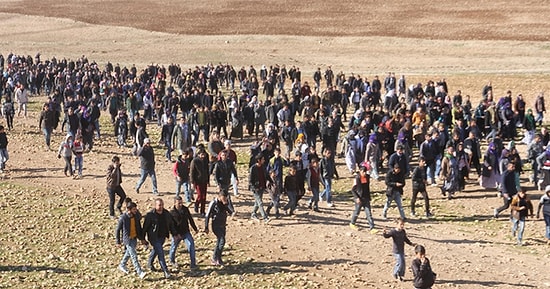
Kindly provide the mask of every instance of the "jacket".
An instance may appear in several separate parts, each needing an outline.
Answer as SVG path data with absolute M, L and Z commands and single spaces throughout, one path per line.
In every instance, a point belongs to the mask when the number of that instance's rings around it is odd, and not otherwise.
M 502 184 L 501 189 L 502 187 L 502 194 L 507 194 L 509 198 L 511 198 L 517 194 L 515 171 L 506 170 L 503 174 L 501 184 Z
M 333 158 L 327 158 L 325 157 L 321 159 L 320 164 L 320 171 L 322 179 L 331 179 L 335 176 L 338 177 L 338 173 L 336 170 L 335 163 Z
M 225 227 L 227 222 L 227 216 L 233 213 L 233 212 L 229 207 L 225 205 L 216 198 L 210 202 L 206 215 L 205 220 L 205 230 L 208 230 L 209 226 L 210 219 L 212 219 L 212 228 L 218 228 Z
M 224 189 L 229 187 L 231 183 L 231 177 L 232 173 L 234 175 L 236 179 L 238 179 L 237 175 L 237 171 L 234 164 L 231 160 L 227 159 L 225 160 L 227 161 L 217 161 L 215 165 L 214 172 L 215 178 L 218 185 Z
M 154 153 L 153 149 L 149 144 L 148 146 L 144 146 L 139 149 L 137 153 L 137 154 L 140 158 L 140 168 L 146 170 L 154 170 L 155 168 L 155 164 Z
M 186 182 L 189 180 L 190 168 L 190 164 L 189 160 L 179 156 L 178 159 L 174 165 L 173 169 L 173 173 L 175 177 L 180 177 L 182 182 Z
M 510 205 L 513 217 L 514 215 L 514 211 L 516 211 L 520 220 L 524 220 L 528 215 L 533 215 L 533 207 L 532 203 L 528 197 L 526 196 L 522 199 L 517 193 L 512 199 Z M 524 209 L 520 210 L 520 207 L 525 207 Z
M 386 175 L 385 182 L 387 186 L 387 195 L 391 195 L 394 193 L 392 192 L 397 192 L 401 194 L 403 194 L 403 190 L 405 183 L 405 179 L 404 175 L 401 171 L 397 174 L 396 175 L 393 171 L 389 171 Z M 396 183 L 400 183 L 404 185 L 402 186 L 396 186 Z
M 143 231 L 147 236 L 148 240 L 152 243 L 158 241 L 168 238 L 170 232 L 173 236 L 177 235 L 177 234 L 172 217 L 169 211 L 164 208 L 162 214 L 157 214 L 154 208 L 146 214 L 143 226 Z
M 190 167 L 190 179 L 191 183 L 196 184 L 207 184 L 209 181 L 209 162 L 207 158 L 203 160 L 199 157 L 195 157 L 191 162 Z
M 107 188 L 114 188 L 119 186 L 122 182 L 122 174 L 120 168 L 121 167 L 115 167 L 112 163 L 107 169 L 107 176 L 106 181 L 107 179 Z
M 362 205 L 370 204 L 371 197 L 370 194 L 370 177 L 367 173 L 366 178 L 366 183 L 362 183 L 360 174 L 355 177 L 355 184 L 352 189 L 352 192 L 354 199 L 360 199 Z
M 144 240 L 143 230 L 141 224 L 141 215 L 139 212 L 132 217 L 129 216 L 127 212 L 123 214 L 119 219 L 118 224 L 116 228 L 115 233 L 116 244 L 121 244 L 121 233 L 122 235 L 122 244 L 127 245 L 130 240 L 130 227 L 131 219 L 134 218 L 136 227 L 137 239 Z
M 425 264 L 420 259 L 416 258 L 412 262 L 411 268 L 414 276 L 413 283 L 415 288 L 422 289 L 427 289 L 431 288 L 434 283 L 436 276 L 436 274 L 432 271 L 429 260 L 425 257 Z
M 418 166 L 413 170 L 412 177 L 411 175 L 413 190 L 423 191 L 426 189 L 424 181 L 427 179 L 426 170 L 425 166 L 422 168 Z
M 187 206 L 182 206 L 179 210 L 175 207 L 172 208 L 170 212 L 174 222 L 176 234 L 184 235 L 190 232 L 189 225 L 193 228 L 194 231 L 198 231 L 192 216 Z
M 261 189 L 265 189 L 268 177 L 269 177 L 264 166 L 259 166 L 255 164 L 250 167 L 249 182 L 249 190 L 253 191 L 257 191 Z M 263 182 L 260 178 L 260 170 L 263 170 L 263 177 L 264 175 Z

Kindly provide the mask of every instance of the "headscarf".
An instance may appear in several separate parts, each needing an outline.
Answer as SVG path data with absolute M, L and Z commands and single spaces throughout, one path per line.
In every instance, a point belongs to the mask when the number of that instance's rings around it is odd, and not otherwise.
M 369 141 L 368 142 L 370 143 L 377 144 L 377 138 L 376 133 L 372 133 L 369 137 Z

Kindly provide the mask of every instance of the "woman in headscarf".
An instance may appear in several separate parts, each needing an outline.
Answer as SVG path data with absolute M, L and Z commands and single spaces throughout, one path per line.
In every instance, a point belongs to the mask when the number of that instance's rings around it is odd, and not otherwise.
M 497 188 L 500 177 L 499 162 L 498 164 L 499 158 L 497 154 L 496 147 L 494 143 L 490 143 L 486 153 L 485 152 L 482 172 L 482 176 L 480 181 L 480 185 L 484 188 Z
M 536 130 L 536 125 L 533 113 L 532 114 L 532 109 L 528 109 L 523 121 L 523 127 L 525 130 L 525 135 L 523 139 L 522 138 L 522 143 L 528 144 L 528 145 L 533 141 Z
M 379 162 L 381 158 L 381 151 L 378 142 L 376 133 L 372 133 L 369 137 L 369 141 L 366 147 L 365 156 L 364 162 L 369 164 L 370 170 L 370 177 L 375 180 L 379 180 L 378 168 Z
M 443 186 L 441 187 L 441 191 L 443 195 L 448 197 L 449 200 L 453 198 L 454 193 L 459 190 L 459 171 L 458 162 L 455 156 L 454 146 L 448 145 L 444 155 L 441 165 L 440 179 L 443 180 Z

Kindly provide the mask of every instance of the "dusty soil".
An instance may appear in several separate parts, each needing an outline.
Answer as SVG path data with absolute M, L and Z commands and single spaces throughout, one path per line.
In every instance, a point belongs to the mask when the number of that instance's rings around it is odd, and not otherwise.
M 360 1 L 306 1 L 297 7 L 288 1 L 270 2 L 270 12 L 261 1 L 223 1 L 215 5 L 184 1 L 80 1 L 73 3 L 46 1 L 6 1 L 1 8 L 0 52 L 61 57 L 76 58 L 84 54 L 91 60 L 141 66 L 151 63 L 179 63 L 184 67 L 212 62 L 226 62 L 239 66 L 252 64 L 256 67 L 278 63 L 299 66 L 308 80 L 315 68 L 331 65 L 335 71 L 353 72 L 370 77 L 391 71 L 406 75 L 410 83 L 446 78 L 452 91 L 459 89 L 477 99 L 484 84 L 491 80 L 497 97 L 509 89 L 526 97 L 531 106 L 538 91 L 548 89 L 549 24 L 544 21 L 548 8 L 534 3 L 495 1 L 489 3 L 458 1 L 429 6 L 422 1 L 408 1 L 404 4 L 376 0 L 367 7 Z M 83 285 L 72 287 L 90 287 L 99 283 L 106 287 L 168 287 L 178 283 L 193 287 L 284 288 L 286 283 L 298 288 L 411 288 L 411 271 L 407 272 L 405 283 L 396 283 L 390 276 L 393 260 L 390 241 L 365 230 L 365 220 L 360 218 L 361 231 L 353 231 L 347 226 L 353 208 L 349 192 L 352 176 L 344 174 L 336 183 L 336 208 L 323 208 L 321 213 L 310 213 L 302 207 L 295 218 L 283 218 L 266 227 L 248 220 L 252 199 L 244 181 L 240 183 L 241 197 L 234 199 L 238 212 L 236 220 L 230 221 L 228 229 L 228 267 L 214 274 L 198 275 L 183 273 L 172 283 L 148 283 L 137 285 L 97 282 L 116 276 L 115 269 L 119 256 L 106 245 L 92 248 L 90 253 L 100 255 L 103 266 Z M 550 286 L 544 270 L 548 263 L 549 247 L 543 243 L 544 224 L 541 220 L 527 222 L 525 237 L 529 246 L 516 247 L 510 235 L 510 225 L 505 217 L 495 220 L 490 217 L 493 208 L 501 204 L 494 191 L 483 191 L 472 181 L 467 190 L 452 201 L 443 200 L 434 187 L 430 189 L 435 219 L 414 218 L 406 225 L 411 239 L 426 246 L 434 269 L 438 274 L 437 288 L 545 288 Z M 104 190 L 104 171 L 113 154 L 122 155 L 125 180 L 123 185 L 130 197 L 138 200 L 142 212 L 151 205 L 150 182 L 145 182 L 144 194 L 136 195 L 132 189 L 139 175 L 138 160 L 129 155 L 129 149 L 119 151 L 106 119 L 102 120 L 104 137 L 92 152 L 85 155 L 85 178 L 77 181 L 64 177 L 61 169 L 63 165 L 54 152 L 46 152 L 37 125 L 38 113 L 35 108 L 28 119 L 16 118 L 16 129 L 9 133 L 11 157 L 3 185 L 29 186 L 40 191 L 41 196 L 63 196 L 61 200 L 82 198 L 94 201 L 92 209 L 98 217 L 89 221 L 90 232 L 100 235 L 94 242 L 110 243 L 111 224 L 107 217 L 107 196 Z M 170 165 L 162 161 L 162 147 L 156 147 L 159 187 L 166 202 L 170 203 L 173 185 Z M 10 271 L 0 269 L 0 281 L 5 285 L 52 287 L 45 279 L 58 280 L 54 273 L 50 278 L 19 278 Z M 373 211 L 378 230 L 393 224 L 380 218 L 384 185 L 379 183 L 372 186 L 376 193 Z M 15 266 L 26 265 L 27 259 L 11 254 L 2 261 Z M 50 203 L 45 204 L 23 192 L 22 197 L 33 206 L 51 208 Z M 202 250 L 210 249 L 212 236 L 196 235 Z M 242 159 L 246 159 L 248 140 L 235 144 Z M 68 276 L 76 278 L 90 273 L 76 265 Z M 198 259 L 203 268 L 208 268 L 208 252 Z M 243 161 L 238 165 L 242 180 L 246 178 L 246 167 Z M 0 240 L 5 247 L 17 250 L 8 238 Z M 412 248 L 406 248 L 409 265 L 413 255 Z M 62 133 L 54 134 L 54 144 L 61 141 Z M 187 284 L 187 275 L 200 282 Z M 532 191 L 532 198 L 537 200 L 541 193 Z M 36 104 L 44 100 L 43 96 L 32 99 Z M 151 125 L 151 134 L 158 135 L 157 128 Z M 405 203 L 409 203 L 410 189 L 405 194 Z M 13 213 L 8 212 L 4 218 L 7 223 Z M 398 213 L 394 208 L 389 215 L 394 218 Z M 239 280 L 229 285 L 223 279 Z M 346 171 L 340 159 L 340 171 Z M 72 267 L 72 261 L 66 261 L 65 266 Z M 2 207 L 10 203 L 4 199 Z

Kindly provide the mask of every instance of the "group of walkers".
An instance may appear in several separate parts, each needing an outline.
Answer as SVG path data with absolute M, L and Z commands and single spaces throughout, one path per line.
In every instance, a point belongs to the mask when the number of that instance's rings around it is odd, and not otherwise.
M 550 135 L 544 128 L 535 133 L 542 124 L 545 108 L 543 93 L 538 96 L 533 110 L 528 108 L 520 93 L 514 99 L 511 92 L 496 100 L 490 82 L 482 89 L 482 99 L 475 108 L 468 95 L 463 96 L 460 90 L 450 94 L 445 79 L 407 86 L 404 75 L 397 79 L 394 73 L 388 73 L 382 81 L 377 75 L 371 80 L 354 74 L 334 73 L 329 65 L 323 73 L 319 67 L 313 75 L 313 88 L 304 80 L 299 67 L 279 65 L 263 66 L 257 71 L 252 65 L 238 70 L 228 64 L 197 66 L 186 70 L 177 65 L 150 65 L 140 70 L 107 63 L 103 68 L 83 56 L 76 61 L 54 58 L 42 61 L 39 53 L 34 58 L 9 54 L 5 60 L 0 54 L 3 113 L 11 130 L 16 109 L 25 116 L 29 95 L 44 93 L 49 97 L 40 116 L 40 124 L 49 150 L 52 131 L 58 128 L 62 111 L 64 115 L 60 130 L 68 133 L 58 151 L 58 156 L 65 158 L 65 175 L 82 177 L 82 157 L 84 152 L 92 149 L 94 140 L 101 137 L 99 119 L 102 110 L 108 111 L 119 146 L 123 148 L 132 143 L 132 153 L 140 158 L 141 176 L 134 189 L 138 194 L 147 176 L 151 177 L 153 194 L 158 195 L 153 146 L 146 128 L 153 122 L 161 129 L 160 140 L 166 150 L 165 159 L 171 163 L 176 185 L 175 195 L 186 203 L 194 202 L 194 212 L 208 220 L 211 210 L 206 209 L 207 188 L 212 174 L 220 193 L 214 211 L 229 215 L 235 211 L 230 191 L 238 197 L 237 155 L 231 148 L 231 141 L 244 139 L 244 127 L 254 142 L 250 148 L 249 187 L 255 199 L 250 218 L 270 222 L 270 216 L 293 215 L 301 199 L 308 194 L 307 207 L 318 212 L 320 201 L 325 201 L 328 208 L 334 207 L 331 182 L 339 177 L 336 158 L 344 158 L 345 166 L 354 177 L 352 192 L 356 206 L 349 227 L 357 229 L 356 221 L 361 210 L 365 210 L 370 230 L 375 226 L 371 211 L 370 182 L 379 180 L 385 170 L 386 201 L 381 217 L 386 218 L 392 202 L 396 203 L 401 219 L 407 219 L 402 202 L 408 176 L 412 179 L 410 215 L 417 216 L 416 201 L 419 192 L 424 200 L 424 215 L 431 218 L 427 186 L 439 187 L 442 195 L 451 200 L 465 188 L 474 168 L 481 187 L 499 190 L 505 205 L 494 212 L 495 217 L 512 204 L 512 211 L 522 211 L 516 222 L 521 233 L 526 207 L 521 200 L 525 186 L 520 186 L 519 175 L 526 160 L 532 162 L 534 175 L 530 178 L 535 184 L 546 185 L 540 176 L 550 155 L 546 149 Z M 121 196 L 117 207 L 121 212 L 126 196 L 120 185 L 120 170 L 113 157 L 107 180 L 110 199 L 110 216 L 114 218 L 115 194 Z M 527 157 L 522 160 L 515 145 L 519 127 L 525 131 L 522 142 L 529 145 Z M 214 231 L 222 248 L 224 243 L 219 223 Z M 137 217 L 131 201 L 127 206 L 129 219 Z M 212 259 L 221 264 L 221 248 Z M 487 151 L 482 155 L 481 140 L 487 141 Z M 262 202 L 265 192 L 270 196 L 267 206 Z M 288 196 L 285 206 L 280 205 L 282 195 Z M 317 154 L 317 144 L 320 140 L 321 151 Z M 71 158 L 75 155 L 74 168 Z

